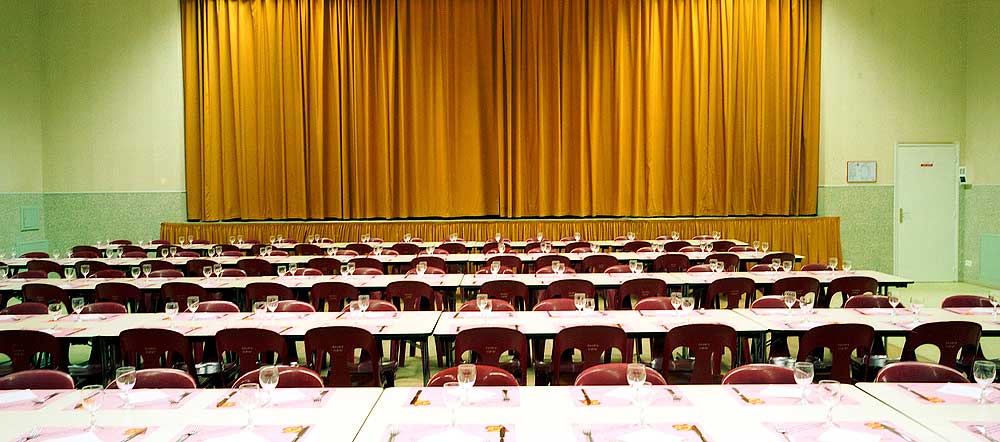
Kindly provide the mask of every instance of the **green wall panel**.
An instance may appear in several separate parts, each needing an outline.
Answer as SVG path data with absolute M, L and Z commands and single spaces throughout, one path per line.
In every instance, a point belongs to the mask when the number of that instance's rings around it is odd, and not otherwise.
M 114 239 L 149 240 L 158 237 L 160 222 L 177 222 L 184 221 L 186 217 L 185 193 L 181 192 L 138 192 L 134 193 L 44 193 L 44 208 L 46 223 L 46 233 L 52 250 L 63 251 L 74 245 Z
M 981 250 L 981 245 L 988 241 L 983 236 L 989 234 L 1000 235 L 1000 189 L 1000 185 L 965 185 L 960 192 L 960 242 L 959 265 L 960 279 L 967 282 L 984 283 L 1000 286 L 1000 275 L 993 274 L 988 270 L 991 260 L 1000 259 L 997 251 Z M 968 267 L 964 265 L 966 260 L 970 260 L 973 265 Z M 1000 266 L 1000 263 L 992 262 L 993 266 Z
M 837 216 L 841 218 L 841 240 L 844 259 L 851 260 L 856 269 L 874 270 L 891 273 L 893 269 L 893 186 L 879 186 L 859 185 L 849 186 L 820 187 L 818 194 L 818 216 Z

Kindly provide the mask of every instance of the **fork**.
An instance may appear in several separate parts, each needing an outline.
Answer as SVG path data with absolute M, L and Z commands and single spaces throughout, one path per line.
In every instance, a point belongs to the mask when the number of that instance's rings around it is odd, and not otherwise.
M 325 395 L 329 393 L 329 390 L 322 390 L 312 401 L 318 403 L 322 401 Z
M 55 392 L 57 393 L 52 393 L 43 397 L 36 397 L 33 401 L 34 404 L 39 405 L 46 403 L 46 402 L 59 394 L 59 392 Z
M 676 394 L 674 390 L 668 387 L 667 386 L 666 390 L 672 397 L 673 401 L 680 401 L 682 398 L 677 394 Z
M 175 398 L 170 398 L 169 401 L 170 404 L 173 405 L 179 404 L 181 401 L 191 394 L 191 392 L 185 392 Z
M 997 439 L 989 435 L 989 431 L 985 426 L 981 425 L 973 425 L 970 427 L 975 430 L 990 442 L 998 442 Z
M 41 435 L 41 429 L 38 427 L 33 427 L 28 434 L 20 438 L 17 442 L 24 442 L 36 439 Z
M 389 435 L 388 442 L 394 442 L 395 438 L 397 437 L 399 433 L 399 429 L 397 425 L 391 425 L 389 429 Z
M 592 430 L 588 427 L 584 428 L 583 428 L 582 432 L 587 438 L 588 442 L 594 442 L 594 440 L 592 436 Z
M 781 424 L 777 424 L 775 427 L 775 431 L 780 434 L 781 434 L 784 439 L 788 442 L 792 442 L 788 434 L 788 430 Z
M 183 442 L 198 432 L 198 430 L 189 430 L 189 431 L 179 436 L 174 442 Z

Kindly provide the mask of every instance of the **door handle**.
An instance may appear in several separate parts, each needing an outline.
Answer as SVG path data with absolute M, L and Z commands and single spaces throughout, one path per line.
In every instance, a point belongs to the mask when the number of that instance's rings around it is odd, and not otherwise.
M 904 213 L 902 208 L 900 208 L 899 211 L 899 223 L 903 223 L 903 213 Z

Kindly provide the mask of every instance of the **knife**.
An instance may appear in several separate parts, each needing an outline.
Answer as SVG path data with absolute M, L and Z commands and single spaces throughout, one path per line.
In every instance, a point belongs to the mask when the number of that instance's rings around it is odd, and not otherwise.
M 418 389 L 418 390 L 415 394 L 411 400 L 409 404 L 411 405 L 415 405 L 417 402 L 422 392 L 422 389 Z
M 899 384 L 900 387 L 905 390 L 911 393 L 919 398 L 932 403 L 936 402 L 929 397 L 918 392 L 902 384 Z
M 583 401 L 585 405 L 589 406 L 593 404 L 593 402 L 590 398 L 585 389 L 581 388 L 580 390 L 582 393 L 584 397 L 584 401 Z
M 227 402 L 236 394 L 237 390 L 233 390 L 216 404 L 216 408 L 220 408 L 221 407 Z
M 749 404 L 751 402 L 749 398 L 738 390 L 736 387 L 731 387 L 732 391 L 739 395 L 739 396 L 744 402 Z
M 691 425 L 691 429 L 697 434 L 702 442 L 707 442 L 707 440 L 704 435 L 698 427 L 697 425 Z
M 293 438 L 291 442 L 296 442 L 300 441 L 298 440 L 312 427 L 307 425 L 307 426 L 301 428 L 298 432 L 295 438 Z
M 147 430 L 147 428 L 143 428 L 138 431 L 132 433 L 132 434 L 121 440 L 121 442 L 128 442 L 134 439 L 140 435 L 145 434 Z
M 505 442 L 505 438 L 506 430 L 505 426 L 501 426 L 499 431 L 500 441 L 501 442 Z
M 905 435 L 893 427 L 883 423 L 882 426 L 887 430 L 891 432 L 897 436 L 901 438 L 907 442 L 914 442 L 913 439 Z

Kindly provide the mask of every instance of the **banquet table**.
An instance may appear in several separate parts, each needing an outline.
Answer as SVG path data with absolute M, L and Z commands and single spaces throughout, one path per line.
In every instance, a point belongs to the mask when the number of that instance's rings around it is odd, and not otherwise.
M 1000 321 L 994 320 L 991 314 L 984 310 L 967 309 L 923 308 L 919 316 L 915 316 L 912 311 L 904 308 L 898 308 L 894 324 L 891 319 L 891 309 L 883 308 L 826 308 L 811 310 L 810 314 L 805 314 L 799 309 L 737 309 L 736 312 L 759 323 L 774 333 L 789 335 L 800 335 L 809 329 L 821 325 L 837 323 L 857 323 L 871 325 L 879 336 L 904 336 L 917 325 L 929 322 L 954 321 L 965 321 L 976 322 L 982 326 L 982 337 L 1000 337 Z
M 639 410 L 631 402 L 629 387 L 584 387 L 590 404 L 579 387 L 533 387 L 507 388 L 507 401 L 503 400 L 503 389 L 498 387 L 474 387 L 469 394 L 469 403 L 456 408 L 456 430 L 464 433 L 448 440 L 519 441 L 563 441 L 598 442 L 615 440 L 650 441 L 748 441 L 803 442 L 816 439 L 828 429 L 823 428 L 826 407 L 817 401 L 814 386 L 810 386 L 809 405 L 798 405 L 797 386 L 747 385 L 743 386 L 696 385 L 652 386 L 652 403 L 646 411 L 647 433 L 639 433 Z M 390 440 L 391 429 L 397 432 L 394 442 L 414 441 L 446 431 L 452 415 L 444 404 L 442 388 L 389 388 L 383 393 L 358 436 L 357 441 L 370 442 Z M 874 440 L 907 442 L 893 431 L 917 441 L 939 441 L 948 440 L 854 387 L 844 385 L 844 399 L 834 410 L 834 419 L 839 427 L 824 440 L 851 440 L 857 442 Z M 787 439 L 776 430 L 779 424 L 787 431 Z M 749 396 L 759 400 L 752 403 L 741 399 Z M 501 425 L 506 431 L 503 439 L 498 435 Z
M 55 285 L 69 291 L 90 291 L 95 289 L 98 284 L 106 282 L 121 282 L 131 284 L 142 290 L 159 290 L 166 282 L 189 282 L 210 290 L 245 289 L 247 285 L 257 282 L 272 282 L 281 284 L 294 289 L 306 289 L 323 282 L 344 282 L 364 290 L 384 289 L 387 285 L 395 281 L 408 280 L 422 281 L 437 289 L 457 288 L 465 275 L 459 274 L 426 274 L 424 275 L 364 275 L 282 276 L 228 277 L 133 278 L 105 278 L 41 279 L 10 279 L 0 280 L 0 291 L 20 291 L 23 285 L 33 283 L 42 283 Z
M 600 248 L 620 249 L 630 241 L 616 240 L 597 240 L 589 241 L 583 238 L 581 241 L 597 244 Z M 344 242 L 312 243 L 324 249 L 333 248 L 343 248 L 349 244 L 362 242 L 360 240 L 356 242 Z M 207 250 L 217 244 L 173 244 L 188 250 Z M 464 241 L 459 241 L 470 249 L 481 249 L 488 241 Z M 410 242 L 423 247 L 433 246 L 437 247 L 449 241 L 425 241 L 421 242 Z M 367 242 L 371 246 L 380 245 L 385 249 L 403 241 L 384 241 L 382 242 Z M 282 250 L 293 250 L 296 243 L 275 243 L 270 245 Z M 530 241 L 508 241 L 507 244 L 511 247 L 522 250 Z M 545 239 L 556 248 L 562 248 L 574 241 L 556 241 Z M 140 247 L 150 251 L 157 249 L 162 244 L 143 243 Z M 735 245 L 742 246 L 749 245 L 744 241 L 740 240 L 719 238 L 721 240 L 732 241 Z M 253 244 L 245 243 L 235 243 L 231 244 L 246 250 L 252 248 Z M 677 241 L 684 241 L 695 245 L 699 242 L 689 239 L 681 239 Z M 656 241 L 651 239 L 642 239 L 636 238 L 635 241 L 644 241 L 651 242 Z M 97 248 L 102 249 L 109 248 L 108 244 L 102 244 Z M 670 240 L 659 240 L 665 242 Z M 115 248 L 120 247 L 116 244 Z
M 75 407 L 80 403 L 80 391 L 62 390 L 24 390 L 0 391 L 0 442 L 17 442 L 37 428 L 40 432 L 33 442 L 61 441 L 144 442 L 174 442 L 243 441 L 266 440 L 275 442 L 346 441 L 353 440 L 384 389 L 378 388 L 354 387 L 356 388 L 290 389 L 276 390 L 271 403 L 254 410 L 254 435 L 241 434 L 241 429 L 247 422 L 247 413 L 239 395 L 227 397 L 232 391 L 228 389 L 168 390 L 131 390 L 130 395 L 134 408 L 122 409 L 123 401 L 117 390 L 107 390 L 97 413 L 97 428 L 93 435 L 82 434 L 89 422 L 89 412 Z M 38 406 L 30 397 L 48 399 Z
M 974 426 L 981 425 L 994 440 L 1000 439 L 1000 387 L 993 383 L 987 390 L 987 404 L 977 404 L 979 386 L 975 384 L 903 383 L 858 383 L 857 387 L 892 408 L 911 417 L 951 441 L 976 441 L 991 442 L 988 438 L 983 436 Z

